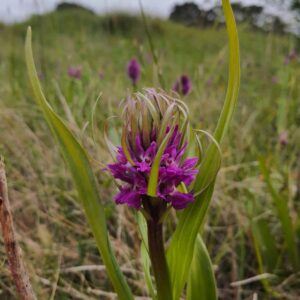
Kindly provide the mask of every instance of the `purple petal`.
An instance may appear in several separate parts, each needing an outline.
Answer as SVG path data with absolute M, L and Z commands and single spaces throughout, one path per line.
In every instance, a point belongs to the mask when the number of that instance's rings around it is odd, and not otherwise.
M 151 141 L 156 141 L 157 137 L 157 130 L 154 128 L 153 127 L 151 134 Z
M 147 187 L 148 185 L 145 177 L 142 173 L 138 172 L 135 172 L 134 175 L 134 182 L 135 190 L 139 192 L 139 194 L 146 194 L 147 192 Z
M 148 163 L 144 162 L 140 162 L 142 163 L 137 163 L 137 170 L 141 172 L 149 173 L 151 169 Z
M 188 144 L 186 142 L 181 149 L 177 152 L 176 161 L 178 163 L 183 155 L 184 155 L 185 152 Z
M 167 197 L 168 199 L 168 201 L 170 201 L 172 205 L 175 209 L 182 209 L 186 207 L 189 203 L 193 202 L 194 198 L 192 193 L 188 193 L 174 192 L 173 194 Z
M 175 188 L 175 186 L 173 185 L 162 185 L 159 187 L 160 189 L 158 192 L 158 196 L 159 196 L 164 199 L 168 199 L 169 195 L 174 192 Z
M 115 198 L 115 202 L 118 204 L 126 204 L 130 207 L 132 207 L 138 209 L 141 207 L 141 198 L 139 194 L 131 189 L 132 188 L 123 188 L 125 189 L 121 189 L 121 191 L 117 194 Z
M 125 182 L 132 184 L 134 183 L 134 177 L 135 169 L 126 165 L 120 163 L 117 163 L 113 164 L 108 164 L 108 167 L 111 173 L 114 177 L 114 178 L 119 179 Z
M 127 159 L 122 148 L 120 147 L 118 147 L 118 149 L 117 160 L 121 163 L 127 164 L 125 163 L 127 163 Z
M 191 171 L 191 174 L 184 174 L 182 179 L 181 181 L 187 186 L 188 186 L 194 181 L 195 177 L 195 176 L 198 172 L 196 169 L 195 171 Z
M 187 170 L 189 169 L 193 169 L 197 163 L 198 162 L 198 158 L 196 157 L 190 157 L 192 158 L 187 158 L 184 162 L 182 166 L 183 169 Z
M 146 156 L 152 159 L 155 157 L 157 150 L 157 146 L 156 142 L 153 141 L 146 151 L 145 153 L 145 157 Z
M 187 75 L 182 75 L 181 78 L 182 89 L 182 93 L 184 96 L 188 94 L 190 92 L 191 88 L 191 82 Z
M 136 145 L 137 155 L 140 156 L 144 155 L 144 150 L 142 145 L 141 138 L 140 134 L 137 134 L 136 139 Z
M 178 184 L 182 181 L 181 178 L 183 174 L 182 170 L 175 165 L 167 167 L 160 167 L 159 172 L 159 177 L 160 183 L 164 184 L 162 185 L 173 184 Z

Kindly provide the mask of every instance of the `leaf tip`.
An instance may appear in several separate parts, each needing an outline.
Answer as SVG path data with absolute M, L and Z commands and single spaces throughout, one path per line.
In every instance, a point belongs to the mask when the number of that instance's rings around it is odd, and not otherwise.
M 32 31 L 31 26 L 29 26 L 27 27 L 26 38 L 26 43 L 27 45 L 28 41 L 31 41 Z

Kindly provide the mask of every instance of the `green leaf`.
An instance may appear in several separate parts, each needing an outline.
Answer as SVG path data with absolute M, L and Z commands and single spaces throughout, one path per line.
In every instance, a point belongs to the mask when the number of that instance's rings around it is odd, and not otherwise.
M 152 280 L 151 274 L 150 271 L 151 263 L 149 255 L 148 243 L 147 234 L 147 225 L 145 219 L 141 213 L 137 213 L 137 222 L 139 226 L 139 229 L 142 241 L 141 244 L 141 257 L 143 268 L 145 280 L 148 288 L 149 293 L 152 298 L 152 299 L 156 299 L 156 295 Z
M 221 144 L 226 133 L 234 112 L 236 106 L 240 84 L 240 58 L 238 34 L 234 17 L 229 0 L 222 0 L 223 7 L 227 28 L 229 40 L 229 76 L 227 92 L 223 108 L 214 133 L 214 137 L 217 143 Z M 195 181 L 194 188 L 196 192 L 200 191 L 207 186 L 208 183 L 212 182 L 218 171 L 219 167 L 219 162 L 218 149 L 215 143 L 212 143 L 209 147 L 204 158 L 200 166 L 198 175 Z
M 280 221 L 284 238 L 290 260 L 292 263 L 295 270 L 296 271 L 300 269 L 299 254 L 296 241 L 297 239 L 296 233 L 294 227 L 289 211 L 288 203 L 288 199 L 287 199 L 279 194 L 274 187 L 271 180 L 269 171 L 266 166 L 264 161 L 261 158 L 260 163 L 260 167 L 269 191 L 273 200 L 274 205 L 276 209 L 279 220 Z
M 25 47 L 26 62 L 29 76 L 36 102 L 39 107 L 42 111 L 45 118 L 52 131 L 52 132 L 58 143 L 65 159 L 69 167 L 82 205 L 88 222 L 90 226 L 107 271 L 109 277 L 120 299 L 129 300 L 133 299 L 131 292 L 117 263 L 110 244 L 108 234 L 105 217 L 104 210 L 99 197 L 96 181 L 92 172 L 90 164 L 87 155 L 82 147 L 70 131 L 63 122 L 53 110 L 47 101 L 42 91 L 38 78 L 33 58 L 31 40 L 31 29 L 29 26 L 27 33 Z
M 203 193 L 196 197 L 194 205 L 190 205 L 196 209 L 186 209 L 181 216 L 181 217 L 174 233 L 167 253 L 167 257 L 170 273 L 174 299 L 179 299 L 180 295 L 188 276 L 192 259 L 196 240 L 200 227 L 208 209 L 213 191 L 214 187 L 214 183 L 213 181 Z
M 194 192 L 202 191 L 196 198 L 193 204 L 190 205 L 181 215 L 169 247 L 167 255 L 168 263 L 170 271 L 173 291 L 173 295 L 175 300 L 179 299 L 182 290 L 187 280 L 191 263 L 193 257 L 194 247 L 199 230 L 203 224 L 208 207 L 210 203 L 214 187 L 215 179 L 219 167 L 218 160 L 219 160 L 218 149 L 215 143 L 211 143 L 201 164 L 199 169 L 199 173 L 196 179 L 194 187 Z M 214 135 L 215 140 L 219 143 L 221 143 L 225 135 L 232 117 L 236 105 L 240 81 L 240 60 L 238 34 L 234 17 L 229 0 L 222 0 L 229 40 L 229 74 L 228 87 L 225 101 Z
M 217 300 L 217 290 L 216 285 L 212 263 L 208 252 L 204 243 L 200 235 L 198 235 L 195 245 L 194 253 L 187 287 L 187 300 L 201 300 L 201 299 Z

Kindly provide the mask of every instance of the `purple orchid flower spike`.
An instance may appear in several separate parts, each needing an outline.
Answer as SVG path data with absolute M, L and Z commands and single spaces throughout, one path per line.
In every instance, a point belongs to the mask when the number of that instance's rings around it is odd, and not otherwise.
M 163 145 L 163 141 L 166 136 L 169 136 L 163 152 L 160 158 L 156 195 L 156 201 L 160 201 L 166 207 L 169 205 L 177 209 L 183 209 L 194 200 L 193 192 L 183 192 L 193 181 L 197 172 L 195 166 L 198 160 L 196 157 L 186 158 L 186 150 L 188 145 L 187 136 L 188 120 L 186 119 L 188 114 L 186 106 L 178 100 L 171 98 L 163 92 L 157 92 L 152 89 L 147 89 L 144 94 L 138 93 L 126 100 L 122 118 L 124 120 L 123 129 L 123 142 L 121 146 L 117 148 L 116 158 L 116 162 L 107 166 L 114 178 L 121 182 L 119 193 L 116 195 L 115 200 L 117 204 L 126 204 L 131 207 L 139 209 L 143 206 L 146 207 L 153 199 L 148 194 L 148 186 L 152 168 L 155 160 Z
M 183 96 L 185 96 L 189 94 L 191 90 L 192 86 L 192 85 L 191 81 L 187 75 L 183 75 L 177 80 L 176 80 L 175 84 L 174 84 L 172 89 Z
M 133 85 L 135 86 L 137 83 L 140 77 L 141 73 L 141 68 L 139 62 L 134 58 L 130 60 L 127 66 L 127 73 L 132 82 Z
M 82 75 L 82 68 L 80 67 L 69 67 L 68 69 L 68 73 L 69 77 L 80 80 Z

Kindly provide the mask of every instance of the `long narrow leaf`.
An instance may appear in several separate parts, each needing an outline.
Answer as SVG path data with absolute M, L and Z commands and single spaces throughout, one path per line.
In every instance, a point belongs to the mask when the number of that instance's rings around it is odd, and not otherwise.
M 207 152 L 200 167 L 200 171 L 194 187 L 195 192 L 202 190 L 208 182 L 211 182 L 205 190 L 201 194 L 196 197 L 195 202 L 186 209 L 181 215 L 169 247 L 167 255 L 168 263 L 170 271 L 174 298 L 175 300 L 179 299 L 182 290 L 187 280 L 191 263 L 193 256 L 194 246 L 198 232 L 203 223 L 206 213 L 210 203 L 214 187 L 215 178 L 218 170 L 216 160 L 218 156 L 216 144 L 212 143 Z M 222 0 L 229 40 L 229 74 L 228 87 L 225 101 L 214 135 L 215 140 L 219 143 L 221 143 L 231 120 L 237 100 L 240 81 L 240 60 L 238 36 L 234 17 L 229 0 Z
M 107 271 L 109 277 L 120 299 L 129 300 L 133 299 L 131 292 L 120 270 L 112 251 L 108 236 L 104 210 L 98 194 L 96 181 L 92 172 L 91 167 L 86 154 L 84 150 L 70 131 L 63 122 L 52 109 L 46 99 L 42 91 L 38 78 L 33 58 L 31 42 L 31 28 L 29 27 L 27 32 L 25 48 L 26 62 L 29 76 L 36 102 L 39 107 L 42 111 L 47 122 L 60 147 L 64 157 L 70 169 L 82 205 L 88 222 L 90 226 Z
M 217 300 L 217 290 L 216 285 L 212 263 L 208 252 L 204 243 L 200 235 L 199 234 L 195 244 L 194 252 L 187 288 L 187 300 L 200 300 L 202 299 Z
M 229 0 L 222 0 L 224 13 L 226 22 L 229 40 L 229 76 L 227 92 L 223 108 L 214 133 L 214 137 L 217 142 L 221 144 L 229 126 L 237 102 L 240 83 L 240 58 L 238 34 L 234 17 Z M 196 192 L 203 189 L 207 183 L 212 181 L 218 171 L 219 164 L 218 161 L 218 149 L 214 143 L 210 145 L 199 169 L 200 171 L 195 181 L 194 188 Z
M 195 203 L 202 203 L 198 205 L 197 210 L 187 209 L 182 215 L 180 219 L 172 238 L 170 246 L 167 253 L 167 257 L 171 278 L 174 299 L 179 299 L 182 290 L 187 280 L 193 255 L 196 239 L 199 229 L 206 214 L 212 195 L 214 187 L 214 182 L 209 185 L 209 186 L 203 193 L 196 197 Z

